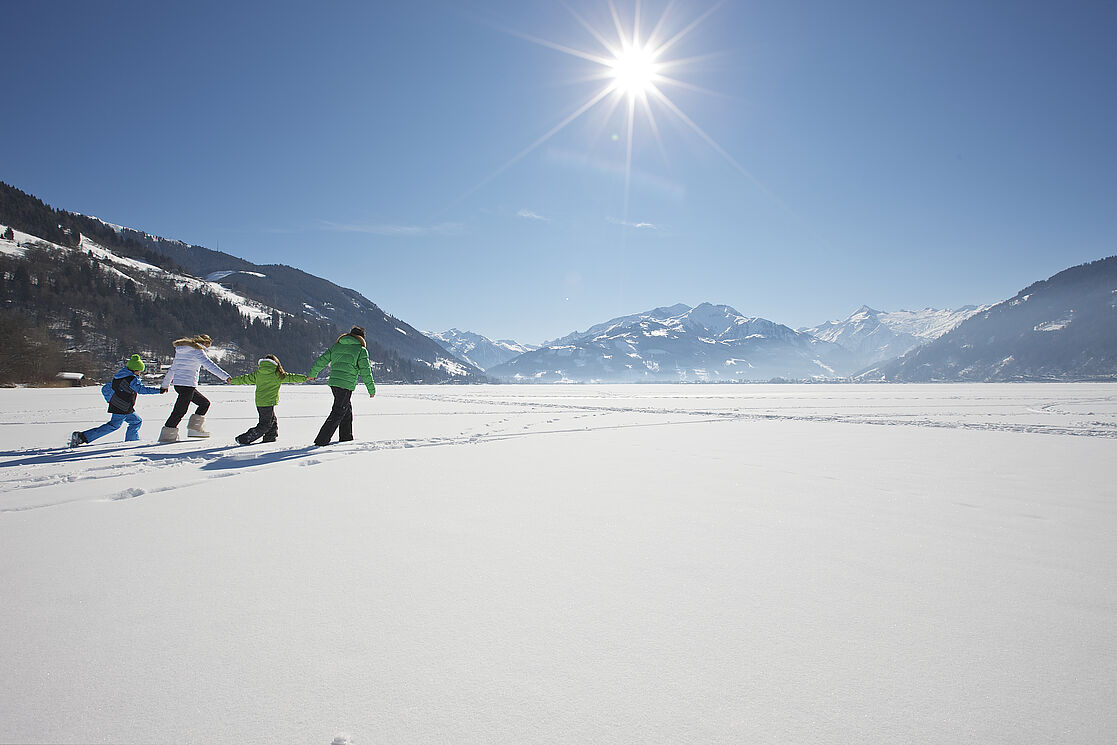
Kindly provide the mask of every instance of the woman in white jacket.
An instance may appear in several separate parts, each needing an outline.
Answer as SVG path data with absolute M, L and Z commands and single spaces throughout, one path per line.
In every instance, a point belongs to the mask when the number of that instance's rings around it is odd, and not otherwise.
M 178 397 L 171 414 L 160 433 L 159 442 L 174 442 L 179 439 L 178 426 L 192 402 L 197 405 L 196 413 L 188 418 L 188 437 L 209 437 L 210 433 L 205 430 L 205 417 L 211 402 L 197 390 L 200 369 L 204 367 L 225 382 L 229 381 L 230 375 L 216 364 L 206 353 L 212 342 L 208 334 L 199 334 L 189 338 L 182 338 L 174 341 L 175 357 L 162 382 L 161 389 L 166 392 L 173 385 Z

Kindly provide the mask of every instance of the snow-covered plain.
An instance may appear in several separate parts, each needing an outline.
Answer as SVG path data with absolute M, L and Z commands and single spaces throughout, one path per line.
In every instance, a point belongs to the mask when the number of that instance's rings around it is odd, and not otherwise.
M 0 411 L 0 742 L 322 743 L 346 733 L 353 743 L 1063 743 L 1113 745 L 1117 732 L 1117 386 L 1104 384 L 902 386 L 381 386 L 375 399 L 355 394 L 357 442 L 320 449 L 307 447 L 330 404 L 325 386 L 284 387 L 278 444 L 237 447 L 231 438 L 256 421 L 250 389 L 209 385 L 211 440 L 153 445 L 171 396 L 140 396 L 144 443 L 124 444 L 121 432 L 73 452 L 61 446 L 71 432 L 107 419 L 98 390 L 1 390 Z

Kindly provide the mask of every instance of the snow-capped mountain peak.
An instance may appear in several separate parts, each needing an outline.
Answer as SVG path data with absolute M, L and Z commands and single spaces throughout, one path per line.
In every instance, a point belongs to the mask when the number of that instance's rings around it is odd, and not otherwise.
M 835 366 L 846 367 L 832 359 L 830 354 L 845 355 L 841 349 L 763 318 L 746 316 L 728 305 L 703 303 L 695 307 L 678 304 L 616 318 L 550 342 L 541 349 L 527 353 L 489 371 L 494 376 L 510 380 L 530 380 L 547 382 L 602 381 L 717 381 L 768 380 L 774 378 L 835 378 Z
M 1117 282 L 1117 256 L 1110 257 L 1070 268 L 1026 288 L 1012 298 L 992 306 L 973 310 L 971 317 L 932 342 L 875 371 L 866 378 L 909 382 L 938 381 L 976 381 L 1113 379 L 1117 363 L 1117 306 L 1113 299 Z
M 954 310 L 927 308 L 916 311 L 900 310 L 877 315 L 881 322 L 897 333 L 907 333 L 928 341 L 936 339 L 949 331 L 968 318 L 989 308 L 987 306 L 968 305 Z
M 503 340 L 493 341 L 480 334 L 455 328 L 439 332 L 423 331 L 423 333 L 442 347 L 459 358 L 483 370 L 506 362 L 523 353 L 538 348 L 533 346 L 521 344 L 512 340 Z
M 971 316 L 982 311 L 986 307 L 966 306 L 955 310 L 927 308 L 917 311 L 904 310 L 885 312 L 863 305 L 844 320 L 833 320 L 812 328 L 800 329 L 817 339 L 838 345 L 855 355 L 857 366 L 866 367 L 901 355 L 946 333 Z

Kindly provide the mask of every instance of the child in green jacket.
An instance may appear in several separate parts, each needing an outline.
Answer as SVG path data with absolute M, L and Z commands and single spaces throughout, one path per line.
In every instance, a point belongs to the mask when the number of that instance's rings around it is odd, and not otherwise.
M 228 382 L 235 385 L 256 385 L 255 402 L 260 419 L 256 425 L 234 439 L 240 444 L 250 444 L 262 436 L 264 442 L 275 442 L 278 436 L 278 423 L 274 411 L 279 399 L 280 385 L 287 383 L 298 383 L 308 381 L 308 376 L 295 373 L 286 373 L 276 355 L 269 354 L 258 361 L 258 368 L 255 372 L 232 378 Z

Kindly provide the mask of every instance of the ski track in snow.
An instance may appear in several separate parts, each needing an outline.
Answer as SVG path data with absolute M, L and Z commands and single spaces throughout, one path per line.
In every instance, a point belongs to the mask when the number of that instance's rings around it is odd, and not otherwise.
M 120 502 L 141 498 L 272 467 L 312 468 L 347 458 L 415 448 L 479 446 L 525 437 L 579 436 L 589 433 L 639 428 L 739 422 L 800 422 L 824 424 L 898 426 L 1057 436 L 1117 438 L 1117 395 L 1075 396 L 1046 400 L 998 394 L 1006 389 L 989 387 L 987 396 L 950 396 L 950 387 L 933 389 L 890 386 L 879 390 L 886 396 L 860 398 L 864 388 L 824 389 L 809 386 L 796 391 L 777 385 L 774 392 L 757 394 L 755 388 L 734 389 L 731 394 L 695 394 L 691 388 L 650 391 L 639 387 L 606 387 L 578 386 L 565 389 L 487 386 L 453 391 L 415 387 L 385 388 L 396 410 L 357 408 L 357 434 L 385 430 L 433 417 L 444 418 L 449 435 L 361 440 L 319 448 L 307 445 L 238 445 L 213 439 L 164 444 L 119 442 L 112 437 L 84 448 L 24 448 L 0 453 L 0 513 L 15 513 L 84 501 Z M 281 415 L 284 425 L 316 426 L 320 413 Z M 23 426 L 26 417 L 45 414 L 24 406 L 7 414 L 17 421 L 1 421 L 0 427 Z M 62 411 L 53 411 L 36 423 L 75 426 L 79 423 L 61 419 Z M 66 496 L 66 486 L 81 483 L 81 497 Z M 479 419 L 474 426 L 459 426 L 464 417 Z M 20 492 L 23 499 L 5 500 L 3 495 Z

